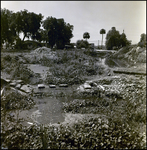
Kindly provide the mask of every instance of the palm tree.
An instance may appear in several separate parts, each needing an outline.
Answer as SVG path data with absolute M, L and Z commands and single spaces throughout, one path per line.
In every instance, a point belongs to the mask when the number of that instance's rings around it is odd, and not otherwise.
M 87 32 L 86 32 L 83 34 L 83 38 L 86 39 L 86 42 L 88 38 L 89 39 L 90 38 L 90 34 Z
M 105 29 L 101 29 L 100 32 L 101 35 L 102 33 L 102 42 L 101 47 L 102 49 L 103 41 L 103 34 L 107 33 L 106 32 Z

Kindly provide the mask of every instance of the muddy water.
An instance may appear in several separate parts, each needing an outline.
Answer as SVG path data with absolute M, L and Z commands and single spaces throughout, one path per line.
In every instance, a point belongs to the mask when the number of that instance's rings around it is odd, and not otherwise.
M 38 89 L 37 85 L 32 85 L 34 93 L 35 93 L 33 98 L 35 100 L 36 104 L 32 109 L 28 110 L 22 110 L 18 112 L 12 113 L 11 114 L 12 116 L 13 114 L 16 119 L 18 114 L 18 118 L 23 118 L 22 123 L 23 125 L 28 126 L 32 125 L 33 123 L 42 124 L 47 124 L 52 123 L 50 124 L 61 122 L 63 122 L 65 119 L 64 113 L 62 109 L 62 99 L 65 99 L 63 98 L 58 97 L 54 96 L 57 95 L 61 93 L 62 92 L 69 94 L 73 92 L 73 90 L 77 88 L 77 86 L 62 87 L 56 86 L 56 88 L 50 88 L 49 85 L 45 85 L 45 88 L 41 89 Z M 28 68 L 29 68 L 35 73 L 39 73 L 42 79 L 44 79 L 46 75 L 47 72 L 49 72 L 49 67 L 43 66 L 39 64 L 26 64 Z M 105 66 L 105 59 L 101 59 L 100 63 Z M 39 94 L 39 96 L 37 96 L 35 95 Z M 44 94 L 45 94 L 45 96 L 41 96 Z M 50 95 L 51 93 L 52 97 L 48 95 Z
M 34 98 L 35 102 L 36 100 L 36 104 L 33 109 L 27 110 L 23 110 L 15 113 L 11 113 L 11 115 L 14 115 L 16 119 L 18 113 L 18 118 L 23 118 L 22 123 L 23 125 L 28 126 L 34 123 L 41 124 L 45 124 L 54 123 L 63 122 L 64 120 L 63 112 L 62 107 L 62 102 L 55 98 L 47 97 L 43 97 L 45 98 Z
M 16 119 L 18 113 L 18 119 L 23 118 L 22 123 L 25 126 L 29 126 L 33 124 L 33 123 L 42 124 L 50 124 L 62 122 L 65 120 L 65 116 L 62 108 L 63 104 L 62 103 L 63 99 L 66 99 L 63 97 L 58 97 L 54 96 L 57 95 L 61 93 L 61 92 L 68 93 L 68 94 L 72 92 L 75 87 L 62 87 L 56 86 L 56 88 L 49 88 L 48 84 L 44 86 L 46 87 L 42 89 L 38 89 L 37 84 L 36 86 L 34 85 L 33 87 L 34 91 L 35 95 L 34 93 L 33 99 L 35 100 L 36 104 L 32 109 L 27 110 L 23 110 L 11 113 L 12 116 L 13 114 Z M 45 95 L 53 95 L 51 96 L 43 96 Z M 40 95 L 37 95 L 38 94 Z

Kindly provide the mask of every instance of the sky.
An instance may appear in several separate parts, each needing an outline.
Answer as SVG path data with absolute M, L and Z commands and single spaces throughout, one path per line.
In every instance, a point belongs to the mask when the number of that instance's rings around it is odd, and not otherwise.
M 70 24 L 74 26 L 73 32 L 73 37 L 70 42 L 75 42 L 79 40 L 83 39 L 83 34 L 87 31 L 90 35 L 90 39 L 89 37 L 88 42 L 93 43 L 96 45 L 101 44 L 102 36 L 100 33 L 100 29 L 105 29 L 106 33 L 104 36 L 104 43 L 105 41 L 106 35 L 111 28 L 114 27 L 118 30 L 120 34 L 123 33 L 123 29 L 127 37 L 127 39 L 132 41 L 132 44 L 135 44 L 139 42 L 141 33 L 146 33 L 146 1 L 1 1 L 1 8 L 5 8 L 10 10 L 14 12 L 17 12 L 25 9 L 29 11 L 29 12 L 33 12 L 37 14 L 41 13 L 44 16 L 43 21 L 48 17 L 55 17 L 56 19 L 63 18 L 65 22 Z

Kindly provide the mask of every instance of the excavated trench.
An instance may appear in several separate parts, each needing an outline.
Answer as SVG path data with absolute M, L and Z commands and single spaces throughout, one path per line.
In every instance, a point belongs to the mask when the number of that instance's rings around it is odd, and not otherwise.
M 66 93 L 68 94 L 72 93 L 74 89 L 75 89 L 80 85 L 78 85 L 75 87 L 71 86 L 65 87 L 61 87 L 57 86 L 54 88 L 50 88 L 48 84 L 47 86 L 45 83 L 45 88 L 40 89 L 35 85 L 31 86 L 33 87 L 34 94 L 32 98 L 35 100 L 36 104 L 32 109 L 26 110 L 22 110 L 15 112 L 11 111 L 10 114 L 10 115 L 15 117 L 13 118 L 23 118 L 22 120 L 22 124 L 26 126 L 32 125 L 33 123 L 42 124 L 52 124 L 60 122 L 64 122 L 66 120 L 65 116 L 66 116 L 62 109 L 63 105 L 62 102 L 63 98 L 54 96 L 62 93 Z M 45 82 L 44 81 L 47 74 L 48 71 L 49 73 L 49 67 L 43 66 L 39 64 L 26 64 L 28 68 L 32 70 L 35 74 L 36 73 L 40 74 L 40 77 L 43 82 L 44 84 Z M 108 62 L 106 62 L 106 58 L 102 57 L 103 58 L 99 58 L 99 63 L 104 67 L 108 69 L 108 68 L 112 68 L 119 67 L 121 64 L 114 62 L 116 61 L 110 60 L 108 64 Z M 95 79 L 93 78 L 97 79 L 98 76 L 96 76 L 92 78 Z
M 64 113 L 62 108 L 63 106 L 62 101 L 65 98 L 58 96 L 60 97 L 56 97 L 56 95 L 60 95 L 63 93 L 69 94 L 73 92 L 79 85 L 75 85 L 66 87 L 60 87 L 56 85 L 56 87 L 54 88 L 50 88 L 44 81 L 48 71 L 49 74 L 49 67 L 43 66 L 39 64 L 24 64 L 35 73 L 40 74 L 40 78 L 45 86 L 45 88 L 43 88 L 39 89 L 37 85 L 30 85 L 33 90 L 33 97 L 31 97 L 35 100 L 36 104 L 32 109 L 26 110 L 14 111 L 10 111 L 10 115 L 14 117 L 16 119 L 22 120 L 22 124 L 26 126 L 29 126 L 33 124 L 33 123 L 42 124 L 52 124 L 60 122 L 63 122 L 68 119 L 64 118 L 66 117 L 65 113 Z M 107 67 L 105 64 L 105 58 L 102 59 L 101 58 L 99 63 L 104 66 Z

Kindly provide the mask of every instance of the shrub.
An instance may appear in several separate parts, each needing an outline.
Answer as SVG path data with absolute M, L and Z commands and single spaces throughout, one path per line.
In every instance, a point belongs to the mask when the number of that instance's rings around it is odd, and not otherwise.
M 7 55 L 2 58 L 6 61 L 11 61 L 11 59 L 12 59 L 10 55 Z
M 83 48 L 88 48 L 89 46 L 89 45 L 88 41 L 84 40 L 79 40 L 76 42 L 76 46 L 78 49 Z
M 142 33 L 144 34 L 141 34 L 140 43 L 139 41 L 138 46 L 142 47 L 146 47 L 147 42 L 146 41 L 146 34 Z

